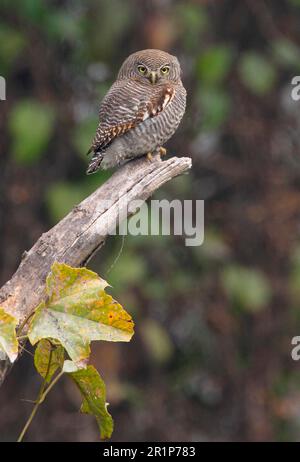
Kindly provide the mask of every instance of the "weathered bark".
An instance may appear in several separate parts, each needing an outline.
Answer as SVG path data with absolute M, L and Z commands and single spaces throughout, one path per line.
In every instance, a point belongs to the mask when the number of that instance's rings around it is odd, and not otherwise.
M 63 219 L 59 223 L 46 233 L 42 235 L 29 252 L 25 252 L 19 267 L 13 276 L 0 290 L 0 305 L 6 311 L 22 322 L 35 308 L 43 299 L 45 295 L 45 280 L 54 261 L 63 262 L 75 267 L 84 265 L 89 259 L 103 244 L 107 236 L 119 221 L 134 213 L 135 210 L 128 209 L 128 203 L 135 200 L 146 200 L 156 190 L 165 183 L 176 176 L 185 172 L 191 167 L 191 159 L 174 157 L 162 162 L 159 157 L 155 157 L 151 163 L 144 158 L 130 162 L 115 172 L 110 179 L 76 207 Z M 5 361 L 0 361 L 0 386 L 7 373 L 8 365 Z

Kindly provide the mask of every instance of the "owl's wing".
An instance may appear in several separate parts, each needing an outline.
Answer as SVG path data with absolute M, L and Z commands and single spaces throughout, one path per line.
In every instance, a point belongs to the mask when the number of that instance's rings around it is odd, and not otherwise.
M 132 129 L 147 119 L 158 115 L 171 101 L 175 94 L 175 90 L 170 84 L 158 85 L 154 87 L 138 85 L 133 79 L 127 82 L 119 81 L 114 84 L 102 102 L 99 113 L 100 122 L 96 134 L 89 152 L 101 152 L 117 137 L 122 135 Z

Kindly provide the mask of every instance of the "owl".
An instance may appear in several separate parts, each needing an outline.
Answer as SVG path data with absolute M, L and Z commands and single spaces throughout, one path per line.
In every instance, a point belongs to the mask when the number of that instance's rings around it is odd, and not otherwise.
M 116 80 L 102 101 L 99 113 L 99 125 L 91 147 L 87 154 L 94 153 L 87 169 L 87 174 L 91 174 L 100 169 L 107 169 L 121 164 L 131 159 L 145 155 L 150 159 L 153 153 L 165 154 L 166 150 L 162 147 L 176 130 L 185 112 L 186 100 L 186 91 L 181 80 L 181 69 L 177 58 L 161 50 L 148 49 L 133 53 L 126 59 L 120 69 Z

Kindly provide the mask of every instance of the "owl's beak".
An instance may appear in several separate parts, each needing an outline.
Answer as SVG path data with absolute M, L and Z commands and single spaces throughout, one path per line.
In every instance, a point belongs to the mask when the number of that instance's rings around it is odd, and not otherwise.
M 149 79 L 151 83 L 151 84 L 155 84 L 157 81 L 158 77 L 157 72 L 152 71 L 152 73 L 151 71 L 149 75 Z

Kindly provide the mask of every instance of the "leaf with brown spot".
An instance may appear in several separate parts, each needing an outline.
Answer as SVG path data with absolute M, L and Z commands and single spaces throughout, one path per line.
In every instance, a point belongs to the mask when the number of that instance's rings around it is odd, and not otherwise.
M 67 265 L 55 262 L 47 279 L 46 288 L 48 297 L 46 301 L 40 304 L 30 324 L 28 332 L 28 338 L 33 345 L 43 338 L 57 339 L 66 350 L 72 360 L 76 363 L 81 365 L 86 362 L 90 354 L 90 342 L 94 340 L 117 341 L 130 341 L 134 331 L 134 324 L 130 315 L 104 290 L 109 285 L 95 273 L 85 268 L 73 268 Z

